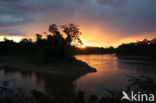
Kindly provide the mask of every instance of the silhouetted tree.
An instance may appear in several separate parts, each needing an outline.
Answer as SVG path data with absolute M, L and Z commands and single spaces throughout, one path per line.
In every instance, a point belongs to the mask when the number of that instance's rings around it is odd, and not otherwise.
M 40 34 L 36 34 L 36 39 L 37 41 L 42 40 L 42 35 Z
M 76 44 L 75 41 L 78 40 L 80 44 L 80 40 L 81 41 L 79 37 L 80 34 L 78 26 L 74 24 L 70 24 L 65 26 L 65 25 L 59 28 L 61 29 L 61 28 L 63 29 L 65 34 L 63 35 L 56 24 L 53 24 L 49 26 L 49 32 L 52 34 L 48 34 L 45 32 L 44 31 L 43 35 L 47 36 L 47 38 L 41 38 L 43 37 L 42 34 L 37 34 L 36 35 L 36 41 L 33 42 L 32 39 L 23 38 L 19 43 L 14 42 L 13 40 L 8 40 L 10 39 L 5 38 L 3 42 L 0 42 L 0 50 L 1 54 L 3 55 L 2 53 L 7 54 L 13 53 L 15 55 L 20 55 L 18 54 L 28 57 L 32 58 L 30 59 L 43 60 L 44 58 L 45 62 L 47 60 L 49 61 L 58 59 L 66 57 L 73 57 L 73 46 L 77 45 Z M 75 45 L 72 45 L 73 41 Z M 66 32 L 67 31 L 69 32 Z
M 66 25 L 62 25 L 61 28 L 62 28 L 64 33 L 65 33 L 66 37 L 67 44 L 69 45 L 73 44 L 75 46 L 79 46 L 83 44 L 79 36 L 81 35 L 81 32 L 78 30 L 80 30 L 78 25 L 73 24 L 70 24 Z

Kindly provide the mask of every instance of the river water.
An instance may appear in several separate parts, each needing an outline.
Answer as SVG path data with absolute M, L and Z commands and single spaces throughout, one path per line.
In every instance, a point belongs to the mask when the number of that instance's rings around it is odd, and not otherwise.
M 34 89 L 36 89 L 57 99 L 61 98 L 59 97 L 69 96 L 76 92 L 80 90 L 85 91 L 87 95 L 94 94 L 95 94 L 101 97 L 105 95 L 105 92 L 107 89 L 112 90 L 124 90 L 125 88 L 128 84 L 128 76 L 149 76 L 153 78 L 155 78 L 156 70 L 156 60 L 149 57 L 139 56 L 135 57 L 131 56 L 118 56 L 111 54 L 106 54 L 102 55 L 77 55 L 75 56 L 76 58 L 85 62 L 89 65 L 97 69 L 97 72 L 93 73 L 89 73 L 85 75 L 76 75 L 68 74 L 64 75 L 60 74 L 51 74 L 49 75 L 45 74 L 31 73 L 8 70 L 4 70 L 6 69 L 0 70 L 0 79 L 1 81 L 8 80 L 12 80 L 13 82 L 13 87 L 17 87 L 15 88 L 21 87 L 29 90 Z

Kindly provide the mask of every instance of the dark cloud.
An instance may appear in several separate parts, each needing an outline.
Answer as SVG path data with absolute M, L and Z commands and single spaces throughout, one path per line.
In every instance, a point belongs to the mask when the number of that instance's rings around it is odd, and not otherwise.
M 0 34 L 2 35 L 6 35 L 17 36 L 22 36 L 26 35 L 26 32 L 21 29 L 23 28 L 17 27 L 12 27 L 10 28 L 5 28 L 0 30 Z
M 129 0 L 98 0 L 99 4 L 102 5 L 108 5 L 112 6 L 117 7 L 124 5 L 124 3 L 125 3 Z
M 12 0 L 14 1 L 9 0 L 3 1 L 5 0 L 1 0 L 0 3 L 0 28 L 3 27 L 7 27 L 19 25 L 23 23 L 25 23 L 25 22 L 30 20 L 30 14 L 29 16 L 27 12 L 26 14 L 23 10 L 22 11 L 20 7 L 19 10 L 14 9 L 14 7 L 19 7 L 16 5 L 20 5 L 17 3 L 15 3 L 19 0 Z M 10 3 L 7 3 L 8 2 Z
M 16 2 L 20 0 L 18 0 L 0 0 L 0 2 Z
M 45 22 L 49 23 L 53 22 L 57 23 L 58 22 L 68 23 L 73 22 L 77 22 L 81 25 L 85 25 L 89 24 L 88 27 L 92 25 L 96 25 L 96 27 L 101 29 L 101 30 L 105 29 L 103 27 L 109 31 L 114 32 L 114 35 L 119 34 L 118 32 L 120 31 L 120 35 L 125 37 L 128 36 L 135 35 L 148 32 L 155 32 L 156 24 L 156 19 L 155 21 L 156 15 L 156 0 L 0 0 L 0 28 L 4 27 L 10 29 L 10 27 L 15 26 L 23 25 L 29 23 L 35 26 L 34 23 L 42 22 L 44 22 L 39 24 L 45 24 Z M 3 32 L 4 33 L 6 29 L 6 33 L 8 33 L 6 28 Z
M 8 15 L 4 15 L 0 16 L 0 28 L 10 27 L 11 26 L 15 26 L 21 24 L 22 24 L 27 21 L 29 21 L 25 18 L 19 17 L 18 16 Z

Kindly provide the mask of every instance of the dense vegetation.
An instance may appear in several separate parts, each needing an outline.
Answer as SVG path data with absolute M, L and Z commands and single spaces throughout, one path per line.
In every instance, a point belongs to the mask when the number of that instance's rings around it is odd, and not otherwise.
M 156 39 L 149 40 L 145 39 L 143 41 L 139 41 L 135 43 L 131 43 L 125 44 L 120 45 L 116 50 L 116 53 L 122 55 L 149 55 L 156 56 Z
M 112 47 L 106 48 L 100 47 L 102 48 L 98 47 L 91 47 L 79 48 L 75 48 L 75 53 L 78 54 L 107 54 L 105 53 L 109 54 L 116 53 L 118 55 L 150 55 L 155 56 L 156 54 L 155 55 L 156 51 L 156 39 L 149 40 L 145 39 L 142 41 L 135 42 L 124 44 L 126 43 L 124 43 L 120 45 L 116 48 Z
M 8 40 L 6 37 L 3 42 L 2 40 L 0 43 L 0 51 L 1 55 L 5 55 L 10 56 L 8 55 L 19 57 L 24 57 L 35 60 L 43 60 L 44 58 L 44 61 L 57 61 L 58 59 L 61 60 L 61 58 L 72 58 L 73 56 L 73 54 L 72 49 L 76 46 L 82 45 L 82 43 L 79 37 L 81 34 L 81 32 L 79 30 L 79 26 L 74 24 L 62 25 L 61 25 L 59 29 L 58 26 L 55 24 L 53 24 L 49 26 L 49 34 L 44 32 L 41 36 L 41 34 L 36 34 L 36 41 L 32 41 L 31 37 L 30 39 L 25 38 L 23 39 L 18 43 L 13 41 L 14 40 Z M 62 31 L 58 30 L 61 29 Z M 43 37 L 44 36 L 46 37 Z

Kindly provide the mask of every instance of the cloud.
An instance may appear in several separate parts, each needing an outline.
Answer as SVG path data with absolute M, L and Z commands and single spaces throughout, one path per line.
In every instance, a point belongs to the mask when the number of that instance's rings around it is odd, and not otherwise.
M 3 15 L 1 16 L 0 17 L 0 28 L 3 27 L 1 28 L 6 27 L 15 26 L 21 24 L 22 24 L 28 20 L 26 18 L 18 17 L 11 15 Z
M 96 7 L 94 12 L 96 12 L 95 15 L 93 15 L 94 13 L 91 12 L 92 21 L 99 21 L 99 24 L 104 27 L 106 27 L 108 31 L 114 31 L 114 35 L 120 33 L 121 36 L 130 36 L 139 34 L 140 36 L 141 32 L 143 34 L 147 32 L 155 32 L 156 24 L 155 17 L 156 19 L 156 10 L 155 12 L 156 7 L 156 5 L 155 7 L 156 1 L 154 0 L 143 0 L 139 1 L 135 0 L 99 0 L 99 2 L 103 5 L 100 5 Z
M 0 30 L 0 34 L 4 36 L 7 35 L 5 36 L 10 36 L 8 35 L 13 36 L 25 36 L 26 34 L 25 30 L 24 32 L 22 28 L 18 27 L 8 27 L 10 28 L 5 28 Z
M 100 35 L 104 37 L 108 34 L 112 37 L 120 37 L 124 38 L 132 36 L 144 34 L 148 32 L 156 32 L 156 19 L 155 21 L 156 15 L 156 0 L 0 0 L 0 28 L 5 28 L 2 33 L 6 33 L 11 34 L 7 32 L 9 31 L 13 31 L 14 30 L 7 30 L 7 28 L 10 29 L 11 27 L 18 26 L 22 25 L 23 29 L 21 30 L 28 30 L 32 28 L 33 27 L 36 31 L 34 32 L 37 32 L 41 30 L 36 28 L 46 28 L 52 23 L 56 23 L 60 24 L 69 23 L 73 22 L 78 24 L 85 29 L 88 29 L 89 33 L 93 30 L 97 29 L 102 32 L 98 32 L 96 33 L 101 33 Z M 18 28 L 13 28 L 15 29 L 14 32 Z
M 129 0 L 98 0 L 99 4 L 102 5 L 108 5 L 112 6 L 117 7 L 124 5 L 124 3 L 125 3 Z

